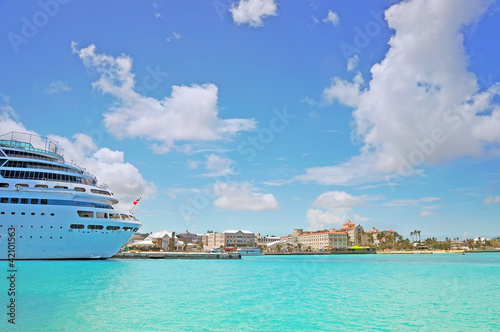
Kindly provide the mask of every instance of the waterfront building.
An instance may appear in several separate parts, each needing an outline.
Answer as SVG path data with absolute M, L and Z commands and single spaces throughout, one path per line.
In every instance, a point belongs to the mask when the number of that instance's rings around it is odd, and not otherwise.
M 255 242 L 256 238 L 254 233 L 247 230 L 227 230 L 221 233 L 213 232 L 205 234 L 203 238 L 203 242 L 207 250 L 223 247 L 223 248 L 234 247 L 255 247 L 256 243 Z
M 310 249 L 315 250 L 319 250 L 335 248 L 347 248 L 349 244 L 347 233 L 346 231 L 327 230 L 323 230 L 312 232 L 304 232 L 303 229 L 294 229 L 293 233 L 287 236 L 281 237 L 281 243 L 296 243 L 300 247 L 299 250 L 305 250 Z
M 141 247 L 151 247 L 155 249 L 160 249 L 166 251 L 171 251 L 173 245 L 178 241 L 177 237 L 175 236 L 175 232 L 168 232 L 165 230 L 153 233 L 149 235 L 142 241 L 131 243 L 131 245 Z
M 256 239 L 256 245 L 259 246 L 266 246 L 267 244 L 276 242 L 280 240 L 281 238 L 277 236 L 267 236 L 269 235 L 264 236 L 259 233 L 256 233 L 255 237 Z
M 298 241 L 302 246 L 309 247 L 314 250 L 319 250 L 335 248 L 348 248 L 348 240 L 346 232 L 326 231 L 318 231 L 316 232 L 309 232 L 303 233 L 297 236 Z
M 190 233 L 187 229 L 185 232 L 177 234 L 178 239 L 186 243 L 195 243 L 196 245 L 198 239 L 198 235 L 193 233 Z

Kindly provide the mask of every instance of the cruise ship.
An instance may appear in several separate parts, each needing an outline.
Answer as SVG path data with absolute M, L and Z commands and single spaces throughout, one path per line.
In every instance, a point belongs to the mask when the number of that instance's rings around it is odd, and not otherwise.
M 63 151 L 59 149 L 57 141 L 35 135 L 14 132 L 0 136 L 0 260 L 57 259 L 103 259 L 111 257 L 125 244 L 141 225 L 131 212 L 120 211 L 112 207 L 119 202 L 106 185 L 97 183 L 97 178 L 81 167 L 64 161 Z

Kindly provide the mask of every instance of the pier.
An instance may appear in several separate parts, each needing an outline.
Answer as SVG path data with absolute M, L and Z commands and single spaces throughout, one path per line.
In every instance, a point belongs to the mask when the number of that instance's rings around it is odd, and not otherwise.
M 210 253 L 188 252 L 120 252 L 111 257 L 114 259 L 241 259 L 241 254 L 237 253 Z
M 375 249 L 373 248 L 350 248 L 346 249 L 333 249 L 328 251 L 314 252 L 264 252 L 265 255 L 325 255 L 348 254 L 375 254 L 377 253 Z

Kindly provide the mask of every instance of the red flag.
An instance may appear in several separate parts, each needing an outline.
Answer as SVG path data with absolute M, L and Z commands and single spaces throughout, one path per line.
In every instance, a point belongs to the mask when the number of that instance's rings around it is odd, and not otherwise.
M 142 198 L 139 198 L 137 199 L 133 202 L 134 207 L 136 204 L 137 206 L 137 204 L 140 200 Z

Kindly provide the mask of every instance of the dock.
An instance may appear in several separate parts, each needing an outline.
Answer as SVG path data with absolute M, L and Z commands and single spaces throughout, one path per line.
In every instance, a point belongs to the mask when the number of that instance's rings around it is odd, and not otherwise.
M 347 249 L 336 249 L 328 251 L 316 252 L 264 252 L 264 255 L 328 255 L 349 254 L 349 255 L 356 254 L 375 254 L 377 253 L 374 248 L 367 248 L 353 249 L 349 248 Z
M 111 257 L 114 259 L 241 259 L 241 254 L 237 253 L 211 253 L 189 252 L 120 252 Z

